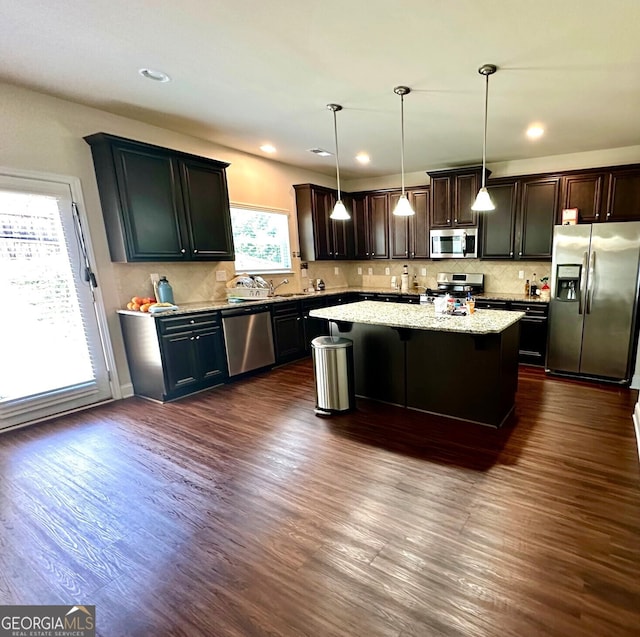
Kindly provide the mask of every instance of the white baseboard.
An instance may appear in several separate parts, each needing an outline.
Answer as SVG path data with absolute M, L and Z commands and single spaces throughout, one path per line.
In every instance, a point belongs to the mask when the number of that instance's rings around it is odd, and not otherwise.
M 639 458 L 640 460 L 640 402 L 636 403 L 633 415 L 633 420 L 635 432 Z
M 132 383 L 126 383 L 128 384 L 121 385 L 120 388 L 122 398 L 128 398 L 133 396 L 134 392 Z

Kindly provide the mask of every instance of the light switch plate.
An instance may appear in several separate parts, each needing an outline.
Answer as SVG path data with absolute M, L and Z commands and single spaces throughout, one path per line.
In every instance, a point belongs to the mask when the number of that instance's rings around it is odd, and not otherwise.
M 339 275 L 340 272 L 339 267 L 334 267 L 334 273 L 335 275 Z
M 390 269 L 389 267 L 385 267 L 385 275 L 390 275 Z
M 358 267 L 357 269 L 357 273 L 358 275 L 362 275 L 362 267 Z
M 216 281 L 227 281 L 227 274 L 226 270 L 216 270 Z
M 373 269 L 374 268 L 370 267 L 368 269 L 368 275 L 373 275 Z
M 525 271 L 521 270 L 519 272 L 519 279 L 524 279 L 524 272 Z
M 421 268 L 421 276 L 426 276 L 427 272 L 427 269 L 425 268 Z

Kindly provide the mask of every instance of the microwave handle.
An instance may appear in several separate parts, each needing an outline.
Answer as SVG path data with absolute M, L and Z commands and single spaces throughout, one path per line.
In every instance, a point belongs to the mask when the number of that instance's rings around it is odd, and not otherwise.
M 467 252 L 466 247 L 467 249 L 467 235 L 465 230 L 462 234 L 462 251 L 463 257 L 466 257 Z

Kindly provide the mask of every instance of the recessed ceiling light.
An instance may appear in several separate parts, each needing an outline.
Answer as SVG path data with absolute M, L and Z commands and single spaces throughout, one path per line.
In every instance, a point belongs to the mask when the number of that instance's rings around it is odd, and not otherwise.
M 359 163 L 363 164 L 367 164 L 370 162 L 370 158 L 368 154 L 364 152 L 361 152 L 356 155 L 356 159 Z
M 527 136 L 531 139 L 537 139 L 541 137 L 544 133 L 544 128 L 538 124 L 534 124 L 529 127 L 526 132 Z
M 322 157 L 327 157 L 332 155 L 332 153 L 323 149 L 317 148 L 313 148 L 308 151 Z
M 261 150 L 266 153 L 274 153 L 276 152 L 276 148 L 272 145 L 267 143 L 260 146 L 260 150 Z
M 161 71 L 145 68 L 139 69 L 139 74 L 148 79 L 160 82 L 169 82 L 171 78 L 165 73 Z

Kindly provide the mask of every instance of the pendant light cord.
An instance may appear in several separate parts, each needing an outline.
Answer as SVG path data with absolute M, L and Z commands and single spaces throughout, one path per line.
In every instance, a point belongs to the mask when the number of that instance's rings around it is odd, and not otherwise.
M 402 194 L 403 198 L 405 195 L 405 186 L 404 151 L 404 94 L 400 93 L 401 101 L 401 172 Z
M 482 183 L 482 188 L 485 188 L 486 172 L 486 150 L 487 136 L 488 114 L 488 98 L 489 78 L 489 74 L 486 74 L 485 77 L 486 82 L 485 89 L 485 101 L 484 124 L 483 153 Z
M 342 200 L 341 199 L 340 177 L 339 168 L 339 156 L 338 143 L 337 124 L 336 109 L 333 109 L 334 127 L 335 147 L 336 163 L 337 187 L 338 201 Z

